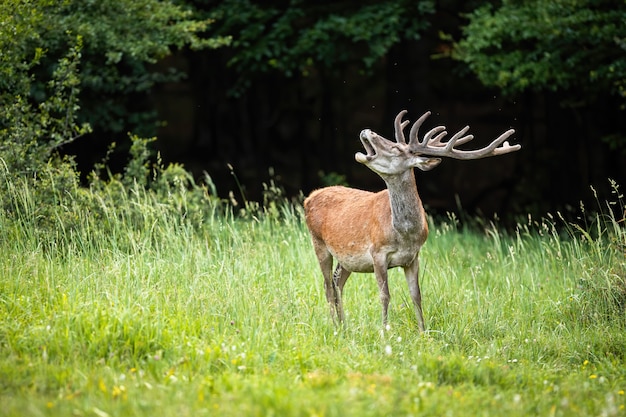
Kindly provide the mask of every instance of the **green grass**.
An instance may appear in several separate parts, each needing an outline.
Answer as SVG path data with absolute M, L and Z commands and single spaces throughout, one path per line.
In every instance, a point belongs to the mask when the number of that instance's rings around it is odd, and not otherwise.
M 422 252 L 422 289 L 427 332 L 419 335 L 402 271 L 391 272 L 390 329 L 382 332 L 376 283 L 372 275 L 354 274 L 346 285 L 344 299 L 347 321 L 345 328 L 334 327 L 324 298 L 321 275 L 298 208 L 241 219 L 215 213 L 200 226 L 191 226 L 139 192 L 131 199 L 113 204 L 102 201 L 99 214 L 74 212 L 74 226 L 67 229 L 63 215 L 43 232 L 37 230 L 36 207 L 25 190 L 13 190 L 23 203 L 14 212 L 0 215 L 0 415 L 153 416 L 243 415 L 248 416 L 367 416 L 390 415 L 517 416 L 626 415 L 626 321 L 623 295 L 626 264 L 623 250 L 624 232 L 614 220 L 595 237 L 569 229 L 572 235 L 563 237 L 548 222 L 522 227 L 510 236 L 488 226 L 483 233 L 460 230 L 451 222 L 436 223 Z M 119 208 L 135 206 L 135 218 Z

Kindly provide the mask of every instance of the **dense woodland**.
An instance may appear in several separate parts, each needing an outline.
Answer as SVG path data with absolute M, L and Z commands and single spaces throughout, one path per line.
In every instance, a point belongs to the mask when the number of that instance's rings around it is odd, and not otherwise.
M 431 172 L 417 174 L 419 191 L 432 212 L 462 209 L 471 213 L 523 216 L 558 210 L 578 212 L 580 200 L 588 207 L 597 207 L 595 191 L 601 200 L 610 196 L 609 178 L 626 185 L 626 3 L 599 0 L 519 1 L 311 1 L 187 0 L 174 2 L 115 0 L 72 2 L 9 0 L 0 5 L 0 105 L 5 109 L 0 117 L 0 156 L 10 173 L 32 178 L 51 161 L 64 161 L 80 172 L 81 183 L 88 185 L 91 172 L 127 172 L 132 135 L 150 139 L 153 163 L 181 163 L 200 181 L 208 175 L 221 196 L 262 201 L 270 180 L 291 197 L 327 184 L 342 183 L 374 190 L 385 186 L 379 178 L 353 159 L 361 146 L 357 134 L 365 126 L 391 138 L 393 116 L 405 108 L 413 121 L 426 110 L 433 111 L 429 124 L 444 124 L 453 132 L 469 123 L 477 147 L 512 126 L 516 131 L 513 141 L 522 144 L 521 152 L 497 158 L 465 162 L 448 160 Z

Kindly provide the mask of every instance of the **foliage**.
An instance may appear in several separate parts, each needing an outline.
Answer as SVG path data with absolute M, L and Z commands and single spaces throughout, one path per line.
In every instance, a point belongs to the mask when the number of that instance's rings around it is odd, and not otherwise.
M 607 303 L 606 284 L 626 265 L 618 242 L 626 243 L 624 230 L 615 217 L 598 223 L 599 237 L 587 229 L 573 230 L 570 236 L 561 236 L 553 221 L 529 221 L 509 236 L 491 225 L 479 233 L 459 230 L 454 222 L 431 224 L 432 235 L 422 251 L 422 285 L 428 333 L 419 335 L 401 271 L 391 270 L 391 328 L 382 332 L 376 282 L 371 275 L 355 275 L 347 284 L 344 299 L 348 320 L 345 328 L 335 328 L 329 316 L 320 274 L 298 206 L 280 217 L 271 211 L 243 221 L 230 215 L 206 216 L 203 224 L 194 225 L 175 213 L 180 201 L 190 201 L 175 187 L 159 189 L 170 199 L 154 199 L 154 192 L 112 180 L 86 191 L 85 198 L 99 203 L 98 212 L 79 210 L 68 198 L 50 216 L 55 225 L 46 233 L 59 235 L 54 245 L 39 231 L 38 206 L 29 185 L 0 184 L 15 200 L 16 212 L 0 212 L 0 316 L 0 415 L 259 415 L 309 416 L 446 415 L 623 415 L 626 404 L 625 386 L 626 318 L 623 306 Z M 66 214 L 81 216 L 75 227 L 69 230 Z M 143 155 L 141 140 L 136 146 L 136 155 Z
M 213 209 L 215 201 L 179 166 L 150 165 L 147 145 L 150 141 L 131 134 L 130 160 L 123 175 L 100 178 L 104 166 L 90 176 L 92 190 L 99 190 L 97 195 L 82 189 L 74 158 L 58 156 L 58 149 L 93 130 L 83 104 L 95 105 L 84 98 L 97 92 L 97 111 L 127 113 L 116 103 L 106 101 L 119 93 L 125 95 L 138 91 L 145 92 L 161 77 L 145 65 L 171 54 L 171 48 L 189 46 L 193 48 L 216 47 L 220 42 L 215 39 L 200 39 L 199 34 L 210 22 L 193 20 L 190 13 L 171 3 L 148 0 L 135 2 L 112 0 L 97 2 L 68 2 L 11 0 L 0 5 L 0 45 L 2 52 L 0 56 L 0 104 L 3 110 L 0 114 L 0 180 L 8 189 L 0 195 L 0 210 L 21 222 L 29 220 L 35 226 L 30 232 L 52 245 L 60 239 L 69 236 L 86 221 L 86 216 L 102 219 L 102 208 L 115 203 L 116 199 L 129 199 L 128 193 L 148 194 L 152 201 L 168 200 L 173 195 L 185 193 L 185 198 L 170 215 L 184 216 L 188 221 L 197 222 Z M 132 223 L 142 228 L 146 217 L 136 211 L 119 213 L 116 218 L 140 219 Z M 128 121 L 121 121 L 118 130 L 106 115 L 93 124 L 100 127 L 104 123 L 115 131 L 130 127 Z M 21 218 L 19 213 L 27 213 L 33 217 Z M 134 72 L 125 72 L 132 67 Z
M 485 85 L 496 87 L 505 94 L 513 96 L 526 91 L 558 92 L 562 106 L 575 109 L 584 109 L 581 113 L 591 114 L 590 119 L 605 117 L 609 120 L 623 120 L 626 105 L 626 3 L 606 0 L 564 0 L 552 1 L 534 0 L 516 1 L 504 0 L 498 7 L 488 4 L 478 8 L 467 15 L 469 23 L 464 29 L 464 38 L 454 46 L 453 56 L 467 63 L 469 67 Z M 608 123 L 601 122 L 591 128 L 613 150 L 620 149 L 626 153 L 626 138 L 619 122 Z
M 50 39 L 46 47 L 54 51 L 63 50 L 64 44 L 61 28 L 83 36 L 85 45 L 84 52 L 84 64 L 81 77 L 83 89 L 84 117 L 95 129 L 113 133 L 132 131 L 142 136 L 154 135 L 156 128 L 156 113 L 146 100 L 151 89 L 157 84 L 182 78 L 183 74 L 164 65 L 158 68 L 153 65 L 176 50 L 186 47 L 195 49 L 220 47 L 227 40 L 216 38 L 202 38 L 211 21 L 195 19 L 192 11 L 169 1 L 143 0 L 138 1 L 118 0 L 107 0 L 95 2 L 66 2 L 47 10 L 47 14 L 55 17 L 59 23 L 47 29 L 45 38 Z
M 469 23 L 464 29 L 464 37 L 456 46 L 456 57 L 467 63 L 485 85 L 494 86 L 509 94 L 530 90 L 569 90 L 579 98 L 605 91 L 620 97 L 624 106 L 626 102 L 626 32 L 624 24 L 626 17 L 626 3 L 603 0 L 569 0 L 549 1 L 537 0 L 515 1 L 504 0 L 498 8 L 490 4 L 478 8 L 468 15 Z
M 217 47 L 227 42 L 225 39 L 202 37 L 211 21 L 194 19 L 191 11 L 173 3 L 154 0 L 108 0 L 93 2 L 34 0 L 10 0 L 0 4 L 0 46 L 2 50 L 0 61 L 0 104 L 11 112 L 23 113 L 50 101 L 51 95 L 56 94 L 53 117 L 71 110 L 70 121 L 83 126 L 86 122 L 100 135 L 109 135 L 131 131 L 141 135 L 153 133 L 156 128 L 155 114 L 146 101 L 150 89 L 160 82 L 181 78 L 182 74 L 169 70 L 156 68 L 154 64 L 177 49 Z M 56 91 L 50 84 L 51 74 L 58 74 L 58 65 L 68 58 L 76 68 L 66 71 L 68 78 L 57 77 Z M 57 88 L 72 89 L 65 97 L 66 110 L 57 109 L 61 103 Z M 0 127 L 11 124 L 5 119 Z M 63 139 L 67 142 L 76 132 Z M 70 59 L 67 51 L 75 51 Z
M 256 2 L 249 0 L 226 0 L 209 9 L 209 15 L 217 21 L 211 28 L 215 36 L 232 36 L 232 55 L 228 64 L 240 73 L 243 87 L 256 73 L 277 72 L 287 76 L 306 75 L 315 70 L 332 71 L 347 65 L 361 65 L 367 71 L 386 54 L 389 48 L 403 39 L 418 39 L 430 23 L 425 17 L 434 12 L 434 3 L 428 0 L 416 1 L 393 0 L 361 3 L 349 1 L 333 2 L 305 1 L 299 0 L 287 2 Z
M 53 160 L 39 171 L 36 178 L 27 178 L 11 175 L 5 166 L 0 171 L 3 189 L 1 210 L 5 219 L 22 226 L 20 233 L 4 238 L 20 240 L 37 239 L 42 250 L 56 253 L 60 249 L 75 245 L 84 246 L 92 245 L 96 242 L 107 242 L 114 236 L 116 248 L 129 250 L 135 246 L 134 236 L 150 235 L 155 224 L 177 218 L 176 223 L 191 228 L 201 228 L 203 224 L 218 215 L 224 215 L 228 209 L 216 195 L 215 189 L 208 176 L 204 184 L 198 183 L 181 165 L 175 164 L 164 166 L 160 163 L 150 163 L 149 140 L 131 136 L 131 158 L 123 174 L 95 171 L 91 172 L 89 189 L 81 185 L 75 166 L 70 159 Z M 125 237 L 117 236 L 114 229 L 119 222 L 126 225 L 128 233 Z
M 36 106 L 20 93 L 14 95 L 7 93 L 0 95 L 3 105 L 4 111 L 0 117 L 0 154 L 7 169 L 12 175 L 33 176 L 46 165 L 55 150 L 92 130 L 88 124 L 78 125 L 77 120 L 80 108 L 78 100 L 79 87 L 78 72 L 82 41 L 82 37 L 77 37 L 75 46 L 70 49 L 66 56 L 60 59 L 46 87 L 47 98 Z M 25 93 L 29 88 L 28 77 L 24 78 L 21 89 Z
M 0 210 L 12 216 L 20 212 L 17 202 L 36 211 L 33 219 L 44 233 L 56 233 L 54 226 L 56 210 L 59 206 L 63 207 L 67 197 L 80 198 L 78 173 L 72 157 L 61 157 L 55 152 L 58 148 L 89 132 L 90 125 L 78 123 L 80 81 L 78 77 L 83 39 L 79 36 L 75 37 L 73 46 L 58 61 L 49 79 L 45 84 L 45 98 L 36 104 L 30 95 L 34 78 L 29 72 L 39 64 L 45 52 L 38 47 L 33 51 L 25 47 L 30 41 L 39 39 L 39 34 L 31 28 L 43 23 L 43 15 L 36 10 L 28 10 L 22 2 L 16 2 L 14 19 L 7 21 L 6 31 L 1 32 L 0 41 L 8 48 L 2 56 L 1 71 L 8 76 L 4 80 L 4 90 L 0 91 L 0 102 L 4 111 L 0 113 L 0 182 L 8 188 L 0 196 Z M 15 200 L 15 190 L 30 190 L 20 199 Z M 70 217 L 62 217 L 61 221 L 66 225 L 74 225 Z

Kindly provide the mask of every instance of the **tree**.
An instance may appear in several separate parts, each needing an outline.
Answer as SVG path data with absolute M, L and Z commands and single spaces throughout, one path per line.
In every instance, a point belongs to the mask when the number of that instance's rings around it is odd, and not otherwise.
M 496 9 L 491 5 L 482 6 L 468 15 L 470 22 L 464 29 L 464 39 L 456 45 L 458 57 L 465 61 L 485 84 L 495 86 L 508 93 L 520 92 L 529 89 L 567 89 L 579 87 L 589 91 L 605 90 L 626 99 L 626 26 L 626 3 L 620 2 L 589 0 L 584 1 L 566 0 L 551 1 L 532 0 L 528 1 L 504 1 L 501 7 Z
M 225 43 L 224 39 L 202 37 L 211 22 L 205 19 L 199 20 L 194 17 L 191 9 L 182 7 L 168 1 L 146 0 L 104 0 L 96 2 L 66 2 L 47 11 L 47 15 L 56 16 L 57 23 L 48 29 L 47 37 L 55 50 L 64 50 L 64 29 L 84 37 L 83 60 L 84 64 L 81 71 L 83 115 L 95 129 L 107 132 L 125 134 L 129 129 L 140 135 L 150 136 L 156 133 L 156 114 L 148 100 L 150 91 L 156 84 L 179 79 L 185 75 L 165 66 L 158 68 L 153 65 L 171 54 L 175 50 L 187 47 L 194 49 L 219 46 Z
M 519 123 L 523 129 L 525 151 L 520 154 L 524 161 L 517 176 L 524 179 L 516 196 L 524 211 L 536 211 L 550 201 L 568 205 L 576 202 L 609 199 L 611 191 L 606 179 L 612 178 L 623 184 L 625 172 L 623 168 L 626 155 L 626 54 L 626 3 L 606 0 L 526 0 L 520 1 L 504 0 L 499 3 L 479 7 L 467 15 L 468 23 L 463 29 L 463 37 L 454 45 L 452 56 L 464 62 L 484 85 L 495 88 L 519 104 Z M 590 186 L 597 190 L 595 197 L 590 195 Z
M 189 12 L 170 3 L 153 0 L 106 0 L 94 2 L 79 2 L 48 0 L 7 0 L 0 3 L 0 185 L 0 211 L 19 224 L 33 221 L 27 233 L 34 233 L 43 247 L 57 247 L 59 237 L 71 234 L 84 225 L 82 214 L 86 213 L 94 219 L 103 219 L 102 208 L 128 199 L 144 190 L 164 209 L 173 210 L 174 217 L 188 219 L 200 224 L 207 215 L 206 209 L 214 202 L 180 165 L 149 164 L 148 140 L 130 134 L 130 160 L 123 173 L 102 179 L 96 169 L 90 177 L 91 193 L 82 187 L 73 156 L 59 154 L 58 149 L 96 129 L 107 134 L 115 130 L 105 127 L 109 119 L 89 117 L 98 111 L 105 115 L 120 112 L 120 129 L 132 130 L 132 121 L 139 113 L 119 97 L 134 98 L 149 91 L 149 87 L 167 77 L 155 71 L 150 65 L 171 53 L 174 48 L 218 47 L 225 40 L 203 39 L 199 36 L 209 23 L 193 19 Z M 138 204 L 128 204 L 118 212 L 125 222 L 132 218 L 137 220 L 140 228 L 144 217 Z
M 366 72 L 388 52 L 391 47 L 403 39 L 417 40 L 429 25 L 429 21 L 426 17 L 434 12 L 434 2 L 429 0 L 414 1 L 398 0 L 355 2 L 351 1 L 317 1 L 295 0 L 287 2 L 254 2 L 250 0 L 225 0 L 214 6 L 209 3 L 208 16 L 216 20 L 211 29 L 215 36 L 232 37 L 232 54 L 227 64 L 239 73 L 240 78 L 235 90 L 239 92 L 247 87 L 255 74 L 276 72 L 288 77 L 299 75 L 306 76 L 312 72 L 322 70 L 332 72 L 337 68 L 352 64 L 359 64 Z
M 45 80 L 38 80 L 46 94 L 35 99 L 32 87 L 37 81 L 32 71 L 40 65 L 46 53 L 44 45 L 42 28 L 45 23 L 43 11 L 24 1 L 10 1 L 0 5 L 0 17 L 2 21 L 0 36 L 0 48 L 3 52 L 0 56 L 0 106 L 3 110 L 0 114 L 0 156 L 7 171 L 14 175 L 31 176 L 44 166 L 55 149 L 90 131 L 88 124 L 80 125 L 76 120 L 79 108 L 77 96 L 80 82 L 77 77 L 82 41 L 80 36 L 67 40 L 74 42 L 56 62 L 54 67 L 47 69 L 50 73 Z
M 190 10 L 169 2 L 154 0 L 104 0 L 96 2 L 83 2 L 40 0 L 8 0 L 0 4 L 0 102 L 4 110 L 0 116 L 0 149 L 7 160 L 7 151 L 15 155 L 10 161 L 20 165 L 19 171 L 37 169 L 35 159 L 44 164 L 54 150 L 92 129 L 110 141 L 119 133 L 126 135 L 129 130 L 144 136 L 156 132 L 156 120 L 154 112 L 146 102 L 151 87 L 160 82 L 183 76 L 173 71 L 158 71 L 153 64 L 172 53 L 174 49 L 216 47 L 226 43 L 226 39 L 203 37 L 211 21 L 195 19 Z
M 547 91 L 561 93 L 562 105 L 572 107 L 583 107 L 607 98 L 615 102 L 615 111 L 623 112 L 626 108 L 626 15 L 626 3 L 606 0 L 558 0 L 554 1 L 534 0 L 518 1 L 504 0 L 498 8 L 490 4 L 478 8 L 468 15 L 469 23 L 464 29 L 463 38 L 455 45 L 454 56 L 468 64 L 470 68 L 485 85 L 499 88 L 504 94 L 513 95 L 528 91 Z M 626 136 L 613 133 L 604 137 L 615 145 L 626 146 Z

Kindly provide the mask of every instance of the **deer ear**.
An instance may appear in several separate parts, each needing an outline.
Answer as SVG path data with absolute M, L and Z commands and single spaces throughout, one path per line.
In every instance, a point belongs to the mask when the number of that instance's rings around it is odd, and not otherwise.
M 418 168 L 423 171 L 428 171 L 434 168 L 441 163 L 442 159 L 440 158 L 427 158 L 421 157 L 417 156 L 419 157 L 415 157 L 414 166 Z

